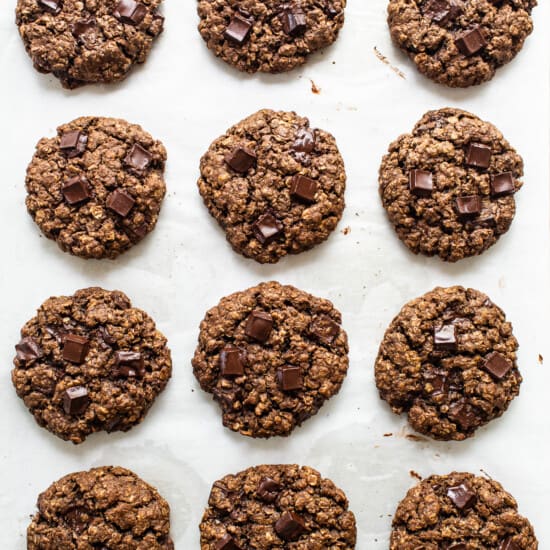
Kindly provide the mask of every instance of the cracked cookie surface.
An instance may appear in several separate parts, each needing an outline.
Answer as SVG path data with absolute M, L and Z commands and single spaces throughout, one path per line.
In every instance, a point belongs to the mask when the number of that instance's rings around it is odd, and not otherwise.
M 344 196 L 346 177 L 344 164 L 333 136 L 323 130 L 311 128 L 308 119 L 291 112 L 277 112 L 270 110 L 261 110 L 235 125 L 213 143 L 202 158 L 200 164 L 199 191 L 207 208 L 225 232 L 227 239 L 236 252 L 262 263 L 274 263 L 287 254 L 296 254 L 311 248 L 327 239 L 338 223 L 345 205 Z
M 522 187 L 523 160 L 493 125 L 468 112 L 451 107 L 427 112 L 414 127 L 412 133 L 402 135 L 392 143 L 382 161 L 379 172 L 379 191 L 383 205 L 398 236 L 413 253 L 439 257 L 446 261 L 454 262 L 466 257 L 480 254 L 490 247 L 510 228 L 515 212 L 515 193 Z
M 164 18 L 157 13 L 162 0 L 58 0 L 17 0 L 16 19 L 20 35 L 36 69 L 43 73 L 51 73 L 59 79 L 65 88 L 73 88 L 91 83 L 108 83 L 122 80 L 134 64 L 145 62 L 154 40 L 163 30 Z
M 170 536 L 170 510 L 168 504 L 155 489 L 132 472 L 120 467 L 99 467 L 88 471 L 72 473 L 55 482 L 38 497 L 38 510 L 27 531 L 27 550 L 173 550 L 174 546 Z
M 407 303 L 393 320 L 384 335 L 375 364 L 375 379 L 380 395 L 397 414 L 407 413 L 410 425 L 417 431 L 435 439 L 450 440 L 463 440 L 473 435 L 475 430 L 502 415 L 519 392 L 522 379 L 516 363 L 517 342 L 512 332 L 512 324 L 506 321 L 504 312 L 485 295 L 477 290 L 456 286 L 447 288 L 439 287 Z
M 126 431 L 142 421 L 158 395 L 165 387 L 171 375 L 172 366 L 170 352 L 166 345 L 166 338 L 156 329 L 154 321 L 143 311 L 132 306 L 127 296 L 119 291 L 108 291 L 94 287 L 77 291 L 73 296 L 52 297 L 45 301 L 38 310 L 37 315 L 25 324 L 21 331 L 21 341 L 17 344 L 12 379 L 16 391 L 38 423 L 60 438 L 80 444 L 89 434 L 100 431 Z
M 309 417 L 317 413 L 324 402 L 339 391 L 348 369 L 348 345 L 346 333 L 340 328 L 341 315 L 328 300 L 317 298 L 291 286 L 283 286 L 276 282 L 267 282 L 223 298 L 218 305 L 208 311 L 200 326 L 199 342 L 192 362 L 195 376 L 204 391 L 211 393 L 222 409 L 223 425 L 246 436 L 258 437 L 285 436 Z

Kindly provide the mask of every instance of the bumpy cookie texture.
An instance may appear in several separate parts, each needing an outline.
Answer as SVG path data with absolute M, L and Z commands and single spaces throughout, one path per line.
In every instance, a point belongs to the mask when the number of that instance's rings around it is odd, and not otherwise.
M 56 241 L 62 250 L 83 258 L 114 258 L 140 241 L 155 227 L 166 190 L 163 175 L 167 152 L 162 143 L 154 139 L 139 126 L 119 119 L 96 117 L 81 117 L 58 128 L 56 137 L 40 139 L 35 154 L 27 170 L 26 183 L 26 206 L 33 219 L 47 237 Z
M 34 0 L 18 0 L 16 11 L 16 21 L 26 49 L 38 72 L 51 73 L 59 79 L 65 88 L 74 88 L 90 83 L 107 83 L 122 80 L 134 64 L 144 63 L 156 37 L 163 31 L 164 18 L 157 12 L 162 0 Z
M 458 109 L 446 108 L 427 112 L 409 134 L 404 134 L 390 145 L 388 154 L 383 157 L 379 173 L 379 190 L 383 205 L 398 236 L 412 252 L 432 256 L 436 255 L 446 261 L 454 262 L 466 257 L 480 254 L 495 243 L 510 228 L 515 212 L 514 194 L 522 187 L 523 160 L 492 124 L 481 120 L 473 114 Z
M 496 481 L 468 473 L 453 473 L 443 476 L 435 475 L 423 480 L 409 491 L 398 507 L 394 517 L 390 545 L 390 550 L 487 550 L 538 550 L 538 544 L 532 527 L 527 519 L 519 515 L 516 500 Z
M 261 110 L 235 125 L 213 143 L 201 160 L 198 187 L 207 208 L 226 233 L 226 237 L 234 250 L 261 263 L 274 263 L 287 254 L 296 254 L 311 248 L 327 239 L 338 223 L 345 205 L 344 196 L 346 177 L 344 164 L 333 136 L 323 130 L 311 128 L 308 119 L 291 112 L 276 112 L 269 110 Z
M 348 348 L 347 335 L 340 327 L 341 315 L 328 300 L 318 298 L 292 287 L 270 281 L 223 298 L 217 306 L 208 311 L 200 327 L 199 342 L 192 362 L 195 375 L 203 390 L 210 392 L 222 408 L 224 425 L 244 435 L 255 437 L 287 436 L 298 425 L 317 412 L 324 402 L 338 392 L 348 370 Z
M 522 378 L 516 364 L 517 342 L 512 332 L 512 325 L 506 321 L 504 312 L 479 291 L 456 286 L 447 288 L 437 288 L 406 304 L 387 329 L 379 350 L 375 366 L 376 384 L 382 397 L 397 414 L 407 412 L 409 422 L 415 430 L 436 439 L 449 440 L 462 440 L 473 435 L 476 429 L 503 414 L 513 399 L 518 395 Z
M 38 497 L 38 510 L 27 531 L 27 550 L 173 550 L 174 546 L 170 536 L 170 510 L 167 503 L 152 486 L 146 483 L 132 472 L 119 467 L 100 467 L 84 472 L 72 473 L 55 482 Z
M 390 0 L 388 8 L 388 23 L 393 41 L 413 60 L 420 72 L 435 81 L 451 87 L 466 87 L 479 84 L 491 79 L 499 67 L 512 60 L 521 49 L 525 40 L 532 31 L 531 9 L 537 4 L 536 0 Z
M 199 30 L 209 49 L 226 62 L 240 70 L 251 73 L 257 72 L 278 73 L 288 71 L 306 62 L 309 54 L 331 45 L 337 38 L 338 34 L 344 23 L 344 10 L 347 0 L 293 0 L 289 1 L 273 0 L 198 0 L 198 12 L 200 17 Z
M 38 423 L 62 439 L 80 443 L 91 433 L 101 431 L 126 431 L 143 420 L 158 394 L 164 389 L 171 375 L 171 356 L 164 336 L 156 329 L 154 321 L 144 312 L 132 306 L 127 296 L 119 291 L 107 291 L 97 287 L 77 291 L 73 296 L 52 297 L 44 302 L 34 317 L 21 329 L 21 341 L 17 344 L 12 380 L 16 390 Z
M 298 550 L 344 549 L 349 550 L 356 547 L 356 526 L 354 514 L 348 510 L 348 501 L 343 491 L 335 486 L 331 480 L 322 478 L 318 471 L 306 466 L 288 465 L 263 465 L 250 468 L 235 475 L 228 475 L 213 484 L 207 508 L 200 525 L 201 539 L 201 550 L 289 549 Z

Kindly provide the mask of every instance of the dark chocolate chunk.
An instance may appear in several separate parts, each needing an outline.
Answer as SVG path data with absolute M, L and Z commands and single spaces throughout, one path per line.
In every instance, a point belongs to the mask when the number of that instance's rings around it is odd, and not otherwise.
M 145 5 L 135 1 L 136 0 L 120 0 L 114 12 L 114 16 L 122 22 L 132 25 L 139 25 L 145 17 L 147 13 L 147 9 Z
M 62 6 L 62 0 L 37 0 L 38 5 L 45 9 L 47 11 L 56 15 L 61 12 Z
M 77 364 L 81 364 L 84 362 L 89 350 L 89 339 L 83 336 L 69 333 L 65 335 L 64 339 L 63 354 L 63 359 Z
M 240 146 L 233 149 L 233 151 L 225 156 L 225 161 L 234 171 L 241 173 L 246 173 L 251 167 L 255 165 L 257 158 L 255 152 L 243 146 Z
M 464 33 L 455 39 L 455 44 L 461 53 L 466 56 L 474 55 L 486 46 L 487 46 L 487 42 L 479 26 L 477 26 L 472 29 Z
M 475 167 L 486 168 L 490 167 L 490 162 L 492 154 L 492 151 L 490 147 L 486 145 L 478 143 L 470 143 L 467 149 L 466 154 L 466 159 L 465 161 L 467 165 Z
M 476 494 L 468 484 L 469 483 L 464 483 L 457 486 L 448 488 L 447 495 L 458 509 L 463 511 L 468 509 L 475 505 L 477 498 Z
M 336 322 L 326 315 L 321 315 L 314 318 L 310 326 L 310 332 L 320 341 L 326 344 L 330 345 L 340 332 L 340 325 Z
M 88 394 L 88 390 L 82 386 L 76 386 L 66 389 L 63 396 L 63 407 L 66 414 L 75 415 L 82 414 L 88 407 L 90 400 Z
M 434 349 L 437 351 L 455 351 L 457 348 L 456 329 L 453 324 L 445 324 L 434 328 Z
M 215 550 L 243 550 L 237 544 L 231 535 L 225 534 L 223 538 L 218 541 L 215 546 Z
M 129 378 L 142 378 L 145 373 L 144 359 L 141 353 L 130 351 L 115 351 L 115 359 L 116 365 L 115 374 Z
M 116 343 L 116 341 L 111 335 L 108 331 L 106 327 L 102 326 L 101 325 L 98 329 L 98 335 L 101 341 L 109 347 L 110 347 Z
M 475 412 L 474 408 L 463 399 L 460 400 L 450 405 L 448 413 L 448 417 L 459 425 L 463 430 L 467 431 L 479 425 L 481 421 Z
M 90 187 L 86 178 L 84 175 L 79 175 L 71 178 L 64 183 L 61 190 L 64 198 L 69 205 L 73 205 L 81 203 L 90 199 L 91 195 Z
M 290 366 L 281 366 L 277 371 L 277 378 L 278 384 L 280 389 L 284 391 L 291 391 L 301 389 L 303 384 L 303 381 L 300 367 Z
M 23 337 L 20 341 L 15 347 L 16 352 L 16 356 L 18 360 L 28 364 L 42 357 L 43 353 L 42 350 L 35 340 L 31 337 Z
M 427 385 L 428 386 L 426 390 L 428 394 L 433 395 L 446 394 L 449 389 L 449 382 L 447 377 L 444 373 L 444 371 L 429 370 L 423 374 L 425 380 Z
M 296 152 L 301 153 L 310 153 L 314 151 L 316 140 L 314 131 L 310 128 L 299 128 L 296 133 L 295 140 L 291 148 Z
M 269 339 L 273 326 L 273 321 L 271 315 L 263 311 L 255 310 L 249 315 L 245 329 L 246 335 L 264 344 Z
M 248 19 L 240 13 L 235 13 L 224 32 L 224 37 L 229 40 L 237 44 L 243 44 L 248 37 L 252 28 L 253 23 L 252 19 Z
M 292 198 L 305 203 L 310 204 L 315 202 L 315 194 L 317 190 L 317 182 L 309 177 L 297 174 L 292 177 L 290 192 Z
M 433 177 L 431 172 L 417 169 L 414 169 L 409 172 L 409 188 L 412 194 L 421 197 L 426 197 L 430 196 L 433 190 Z
M 268 211 L 257 219 L 255 223 L 252 226 L 252 230 L 256 238 L 261 244 L 265 245 L 269 244 L 282 236 L 283 232 L 283 225 L 278 218 L 276 218 L 274 214 Z
M 152 160 L 153 156 L 150 152 L 139 144 L 135 143 L 130 150 L 124 160 L 125 164 L 132 168 L 136 170 L 141 171 L 145 170 L 150 164 Z
M 87 135 L 78 130 L 63 133 L 60 137 L 60 144 L 59 146 L 62 152 L 69 158 L 73 158 L 81 155 L 86 149 L 88 139 Z
M 498 550 L 521 550 L 520 546 L 513 541 L 512 537 L 508 537 L 502 541 L 499 545 Z
M 443 26 L 455 20 L 462 12 L 461 8 L 456 4 L 454 0 L 426 0 L 421 7 L 423 15 L 429 18 L 436 23 Z
M 497 197 L 514 194 L 515 190 L 514 180 L 512 172 L 506 172 L 494 175 L 491 179 L 491 197 Z
M 265 502 L 272 503 L 277 499 L 278 495 L 282 491 L 282 486 L 270 477 L 265 477 L 261 479 L 257 489 L 257 495 L 259 499 Z
M 459 217 L 466 218 L 470 218 L 475 217 L 479 215 L 481 211 L 481 197 L 478 195 L 471 195 L 469 196 L 462 196 L 456 198 L 456 206 L 458 213 Z
M 128 215 L 135 203 L 134 198 L 126 191 L 122 189 L 115 189 L 108 197 L 106 203 L 107 207 L 116 213 L 125 218 Z
M 486 357 L 484 362 L 483 367 L 486 370 L 496 378 L 500 380 L 504 378 L 508 372 L 512 369 L 513 365 L 510 363 L 506 357 L 498 352 L 492 352 Z
M 74 38 L 81 43 L 84 42 L 87 36 L 93 36 L 97 29 L 97 24 L 95 18 L 89 17 L 90 18 L 78 20 L 71 25 L 71 31 Z
M 283 513 L 275 523 L 274 528 L 279 537 L 285 541 L 293 541 L 298 539 L 302 534 L 306 532 L 306 526 L 302 518 L 294 512 L 287 512 L 289 511 Z
M 75 506 L 68 509 L 63 515 L 64 520 L 75 532 L 79 534 L 83 532 L 85 528 L 87 528 L 90 515 L 90 511 L 86 508 L 81 506 Z
M 283 29 L 285 33 L 291 36 L 296 37 L 302 34 L 306 31 L 307 25 L 305 13 L 299 8 L 292 7 L 284 10 L 281 16 Z
M 244 375 L 244 351 L 236 346 L 226 345 L 220 354 L 220 367 L 221 375 L 225 377 L 236 377 Z

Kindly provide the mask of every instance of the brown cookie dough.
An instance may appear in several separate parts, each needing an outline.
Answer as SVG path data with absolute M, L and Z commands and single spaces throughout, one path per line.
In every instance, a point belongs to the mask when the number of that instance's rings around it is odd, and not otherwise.
M 51 297 L 42 304 L 37 313 L 21 330 L 21 341 L 17 344 L 12 379 L 15 389 L 39 424 L 62 439 L 80 443 L 91 433 L 102 431 L 126 431 L 143 420 L 158 394 L 164 389 L 171 376 L 172 366 L 170 352 L 166 345 L 166 338 L 156 329 L 154 321 L 144 312 L 132 306 L 127 296 L 119 291 L 107 291 L 96 287 L 77 291 L 73 296 Z
M 379 172 L 379 190 L 383 205 L 399 237 L 412 252 L 431 256 L 438 255 L 441 259 L 452 262 L 481 253 L 491 246 L 510 228 L 515 212 L 514 194 L 522 187 L 523 160 L 494 126 L 465 111 L 451 107 L 427 112 L 415 126 L 412 133 L 402 135 L 390 145 L 388 154 L 384 156 Z
M 170 536 L 170 510 L 168 504 L 155 489 L 130 471 L 119 467 L 99 467 L 89 471 L 72 473 L 55 482 L 38 497 L 38 510 L 27 530 L 27 550 L 173 550 L 174 546 Z
M 391 550 L 538 550 L 538 544 L 532 527 L 527 519 L 519 515 L 516 500 L 496 481 L 468 473 L 453 473 L 444 476 L 434 475 L 421 481 L 418 485 L 410 489 L 399 505 L 394 517 L 390 545 Z
M 228 475 L 213 484 L 208 503 L 200 525 L 201 539 L 201 550 L 244 550 L 253 548 L 257 550 L 291 549 L 296 550 L 352 550 L 356 543 L 356 526 L 354 514 L 348 510 L 348 501 L 343 491 L 335 486 L 331 480 L 322 478 L 318 471 L 306 466 L 288 465 L 263 465 L 250 468 L 235 475 Z
M 221 407 L 225 426 L 244 435 L 256 437 L 286 436 L 306 419 L 317 413 L 324 402 L 338 392 L 348 370 L 348 345 L 346 333 L 340 328 L 341 315 L 328 300 L 318 298 L 290 286 L 283 286 L 276 282 L 267 282 L 223 298 L 218 305 L 208 311 L 200 327 L 199 342 L 192 362 L 195 375 L 203 390 L 212 394 Z
M 289 71 L 305 63 L 309 54 L 331 45 L 337 38 L 338 34 L 344 23 L 344 10 L 347 0 L 292 0 L 288 1 L 272 0 L 198 0 L 198 13 L 200 17 L 199 31 L 210 50 L 224 61 L 242 71 L 253 73 L 257 72 L 276 73 Z
M 107 83 L 122 80 L 134 64 L 144 63 L 155 39 L 163 30 L 164 19 L 157 11 L 163 0 L 17 0 L 16 21 L 25 47 L 37 70 L 42 73 L 51 73 L 59 79 L 65 88 L 74 88 L 91 83 Z
M 389 0 L 388 13 L 388 23 L 393 41 L 400 48 L 413 60 L 419 71 L 436 82 L 453 87 L 466 87 L 479 84 L 491 79 L 498 68 L 512 60 L 521 49 L 525 40 L 533 29 L 531 11 L 537 4 L 537 0 Z
M 323 130 L 310 128 L 308 119 L 291 112 L 277 112 L 270 110 L 261 110 L 235 125 L 213 143 L 201 160 L 198 187 L 207 208 L 226 233 L 227 239 L 236 252 L 262 263 L 274 263 L 287 254 L 296 254 L 311 248 L 327 239 L 338 223 L 345 205 L 344 196 L 346 177 L 344 164 L 333 136 Z
M 155 227 L 166 190 L 163 177 L 166 153 L 163 143 L 155 140 L 139 126 L 120 119 L 97 117 L 81 117 L 58 128 L 56 137 L 40 139 L 35 154 L 27 170 L 26 181 L 26 206 L 33 219 L 48 238 L 56 241 L 62 250 L 83 258 L 114 258 L 140 241 Z
M 513 335 L 511 323 L 507 322 L 503 311 L 486 296 L 477 290 L 455 286 L 447 288 L 437 288 L 407 303 L 391 323 L 380 346 L 375 366 L 376 384 L 382 397 L 396 414 L 407 413 L 410 425 L 416 430 L 435 439 L 450 440 L 463 440 L 473 435 L 477 428 L 502 415 L 514 398 L 518 395 L 522 378 L 516 364 L 517 341 Z

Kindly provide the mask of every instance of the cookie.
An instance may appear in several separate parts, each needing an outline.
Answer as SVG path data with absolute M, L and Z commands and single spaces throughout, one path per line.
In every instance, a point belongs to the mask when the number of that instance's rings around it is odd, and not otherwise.
M 200 525 L 201 541 L 201 550 L 241 550 L 252 548 L 257 550 L 292 549 L 300 550 L 311 549 L 351 550 L 356 546 L 356 526 L 354 514 L 348 510 L 348 501 L 343 491 L 334 485 L 331 480 L 322 478 L 318 471 L 306 466 L 288 465 L 262 465 L 249 468 L 235 475 L 227 475 L 213 484 L 208 503 Z
M 345 205 L 344 196 L 346 177 L 344 164 L 333 136 L 323 130 L 311 128 L 308 119 L 291 112 L 277 112 L 265 109 L 250 116 L 229 129 L 225 134 L 214 141 L 200 162 L 199 191 L 207 208 L 225 232 L 227 239 L 235 251 L 260 263 L 274 263 L 287 254 L 296 254 L 311 248 L 327 239 L 338 223 Z
M 537 5 L 537 0 L 389 0 L 388 13 L 388 25 L 394 43 L 412 59 L 421 73 L 438 83 L 453 87 L 466 87 L 480 84 L 491 79 L 498 68 L 509 62 L 517 55 L 533 28 L 531 11 Z
M 56 241 L 62 250 L 83 258 L 114 258 L 140 241 L 155 227 L 166 190 L 163 175 L 167 152 L 162 143 L 154 139 L 139 126 L 119 119 L 96 117 L 81 117 L 58 128 L 56 137 L 40 139 L 35 154 L 27 170 L 26 181 L 26 204 L 28 211 L 45 236 Z
M 155 489 L 132 472 L 123 468 L 106 466 L 67 475 L 55 482 L 44 492 L 39 495 L 37 505 L 38 509 L 27 531 L 27 550 L 74 550 L 78 549 L 157 550 L 173 550 L 174 546 L 170 536 L 170 510 L 168 504 Z
M 157 12 L 162 0 L 98 0 L 83 2 L 79 0 L 18 0 L 16 10 L 16 22 L 25 47 L 34 64 L 35 69 L 42 73 L 51 73 L 60 80 L 63 87 L 71 89 L 90 83 L 110 83 L 124 79 L 133 65 L 145 62 L 155 39 L 163 30 L 164 18 Z
M 286 436 L 306 419 L 317 413 L 324 402 L 338 392 L 348 370 L 348 348 L 347 335 L 341 327 L 341 315 L 328 300 L 318 298 L 288 285 L 284 286 L 276 282 L 267 282 L 223 298 L 218 305 L 208 311 L 200 326 L 199 342 L 192 363 L 195 376 L 204 391 L 211 393 L 222 409 L 223 424 L 232 430 L 251 437 Z
M 439 287 L 407 303 L 393 320 L 384 335 L 375 364 L 375 378 L 380 395 L 397 414 L 407 413 L 410 425 L 417 431 L 435 439 L 448 440 L 463 440 L 473 435 L 477 429 L 503 414 L 519 392 L 522 379 L 516 363 L 516 352 L 518 345 L 503 311 L 484 294 L 476 290 L 455 286 L 447 288 Z
M 497 481 L 467 473 L 454 472 L 444 476 L 434 475 L 425 479 L 409 490 L 406 496 L 400 503 L 394 517 L 389 550 L 506 550 L 538 550 L 538 543 L 531 525 L 527 519 L 519 515 L 516 501 Z
M 279 73 L 289 71 L 305 63 L 310 54 L 331 45 L 337 38 L 338 34 L 344 23 L 344 10 L 347 0 L 301 0 L 297 1 L 259 0 L 198 0 L 198 13 L 200 17 L 199 32 L 210 50 L 224 61 L 242 71 L 250 73 L 260 72 L 269 73 Z
M 432 256 L 436 255 L 445 261 L 454 262 L 467 257 L 480 254 L 491 246 L 510 228 L 515 212 L 514 194 L 522 187 L 523 160 L 494 126 L 465 111 L 451 107 L 427 112 L 414 127 L 412 133 L 402 135 L 390 145 L 388 154 L 384 156 L 379 172 L 379 191 L 383 205 L 398 236 L 412 252 Z
M 165 387 L 171 375 L 172 366 L 170 352 L 166 345 L 166 338 L 156 329 L 154 321 L 143 311 L 132 306 L 127 296 L 119 291 L 107 291 L 96 287 L 79 290 L 72 296 L 51 297 L 42 304 L 35 317 L 26 323 L 21 331 L 21 340 L 16 346 L 12 381 L 18 394 L 35 418 L 38 424 L 64 440 L 81 443 L 89 434 L 100 431 L 126 431 L 142 421 L 158 395 Z

